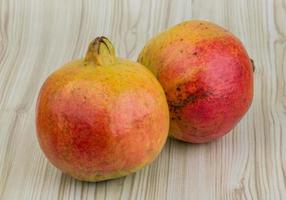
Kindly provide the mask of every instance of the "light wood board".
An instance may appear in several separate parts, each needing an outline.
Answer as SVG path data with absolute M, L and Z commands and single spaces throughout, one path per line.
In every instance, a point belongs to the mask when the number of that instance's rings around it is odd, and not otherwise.
M 286 0 L 137 0 L 0 0 L 0 200 L 37 199 L 70 199 L 124 200 L 145 199 L 150 200 L 227 199 L 267 199 L 271 200 L 286 199 L 286 44 Z M 40 149 L 36 138 L 34 118 L 35 103 L 40 86 L 50 73 L 69 60 L 82 57 L 85 53 L 88 43 L 97 36 L 104 35 L 109 37 L 115 45 L 119 56 L 135 60 L 144 43 L 155 34 L 181 21 L 193 18 L 208 19 L 225 27 L 238 36 L 243 42 L 256 65 L 255 78 L 255 97 L 251 108 L 245 117 L 227 136 L 208 144 L 195 145 L 169 140 L 160 156 L 151 165 L 136 173 L 120 179 L 96 183 L 85 183 L 77 181 L 63 174 L 49 163 Z

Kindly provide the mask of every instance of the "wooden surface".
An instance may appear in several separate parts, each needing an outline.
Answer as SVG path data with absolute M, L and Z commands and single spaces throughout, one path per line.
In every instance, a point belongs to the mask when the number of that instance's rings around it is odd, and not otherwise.
M 100 200 L 167 199 L 171 200 L 198 199 L 268 199 L 272 200 L 286 199 L 286 39 L 286 0 L 158 0 L 37 0 L 0 0 L 0 200 L 29 199 L 96 199 Z M 61 173 L 46 160 L 38 145 L 35 132 L 34 113 L 37 94 L 42 83 L 53 70 L 69 60 L 83 56 L 90 40 L 100 35 L 106 35 L 113 41 L 120 56 L 129 58 L 134 60 L 146 41 L 153 35 L 183 20 L 193 18 L 209 19 L 229 29 L 242 40 L 256 65 L 255 78 L 255 97 L 250 111 L 230 134 L 212 143 L 197 145 L 186 144 L 173 140 L 169 140 L 163 151 L 154 163 L 138 172 L 120 179 L 98 183 L 85 183 L 77 181 Z

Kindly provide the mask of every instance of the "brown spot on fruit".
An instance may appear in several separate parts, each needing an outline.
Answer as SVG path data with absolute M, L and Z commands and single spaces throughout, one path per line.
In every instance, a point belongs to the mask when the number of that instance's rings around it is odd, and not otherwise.
M 170 98 L 169 96 L 168 100 L 169 106 L 175 108 L 173 109 L 178 109 L 185 106 L 190 103 L 192 103 L 200 99 L 203 99 L 209 96 L 211 94 L 205 90 L 207 89 L 201 88 L 199 88 L 191 93 L 188 89 L 188 84 L 191 84 L 187 82 L 188 83 L 181 84 L 176 87 L 176 95 L 174 98 Z M 171 93 L 172 93 L 172 91 L 168 92 Z M 168 94 L 167 93 L 167 96 L 168 98 Z

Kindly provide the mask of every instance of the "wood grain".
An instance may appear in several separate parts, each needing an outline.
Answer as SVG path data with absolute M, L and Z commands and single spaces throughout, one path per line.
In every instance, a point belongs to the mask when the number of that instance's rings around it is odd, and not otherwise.
M 0 0 L 0 200 L 27 199 L 97 199 L 103 200 L 160 199 L 178 200 L 191 199 L 269 199 L 273 200 L 286 199 L 286 20 L 286 0 L 280 0 L 203 0 L 155 0 L 108 0 L 48 0 Z M 241 122 L 226 136 L 209 144 L 195 145 L 169 140 L 159 158 L 149 166 L 136 173 L 120 179 L 96 183 L 85 183 L 77 181 L 61 173 L 46 160 L 38 145 L 35 132 L 34 113 L 37 94 L 42 83 L 51 72 L 67 61 L 84 56 L 89 41 L 100 35 L 107 35 L 116 46 L 118 55 L 135 60 L 144 43 L 153 35 L 179 22 L 193 18 L 198 18 L 211 20 L 229 29 L 242 40 L 255 62 L 255 96 L 251 109 Z

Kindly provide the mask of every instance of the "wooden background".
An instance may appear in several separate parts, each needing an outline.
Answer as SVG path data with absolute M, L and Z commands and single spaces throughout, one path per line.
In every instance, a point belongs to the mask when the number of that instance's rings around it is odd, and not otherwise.
M 60 199 L 92 199 L 103 200 L 164 199 L 174 200 L 201 199 L 205 200 L 214 199 L 267 199 L 271 200 L 286 199 L 286 51 L 286 0 L 112 0 L 0 0 L 0 200 L 45 199 L 53 200 Z M 223 138 L 208 144 L 196 145 L 182 143 L 174 140 L 169 140 L 162 153 L 153 164 L 136 173 L 120 179 L 98 183 L 85 183 L 77 181 L 61 173 L 46 160 L 38 145 L 35 132 L 34 113 L 37 94 L 42 83 L 52 71 L 69 60 L 83 56 L 90 40 L 100 35 L 106 35 L 113 41 L 120 56 L 135 59 L 146 41 L 153 35 L 179 22 L 192 18 L 209 19 L 229 29 L 242 40 L 256 64 L 255 79 L 255 95 L 253 104 L 249 112 L 232 132 Z

